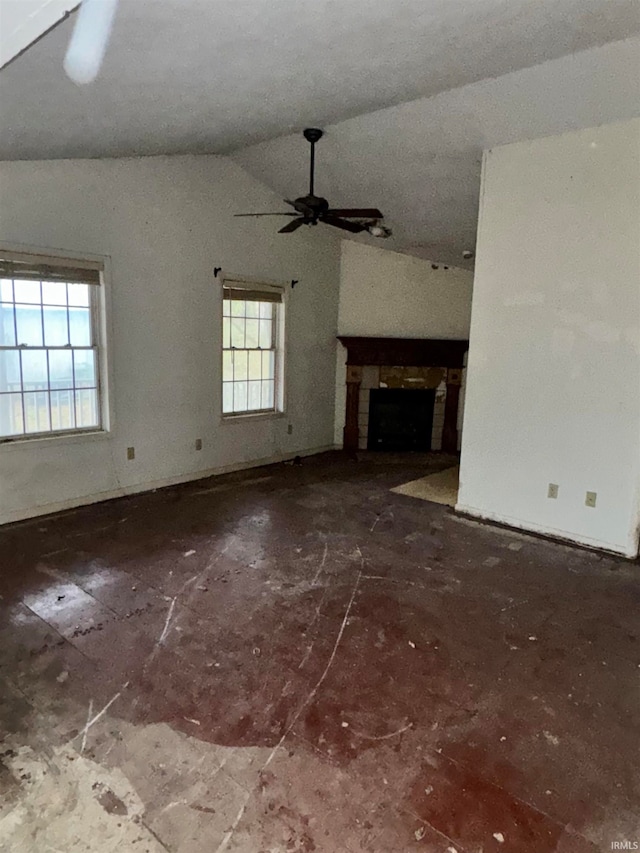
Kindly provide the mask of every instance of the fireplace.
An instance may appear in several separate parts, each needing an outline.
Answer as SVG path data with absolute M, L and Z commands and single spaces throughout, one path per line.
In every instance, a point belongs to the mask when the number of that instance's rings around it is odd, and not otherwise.
M 392 444 L 413 445 L 413 449 L 429 449 L 455 453 L 458 448 L 458 408 L 468 340 L 355 337 L 339 336 L 339 340 L 347 349 L 344 448 L 351 453 L 361 449 L 388 449 Z M 389 435 L 380 436 L 380 414 L 373 414 L 379 421 L 370 427 L 371 397 L 376 397 L 378 392 L 386 394 L 395 391 L 405 391 L 410 394 L 429 392 L 430 403 L 420 416 L 415 412 L 409 415 L 411 425 L 403 433 L 402 418 L 390 403 L 402 407 L 405 403 L 395 402 L 405 399 L 413 403 L 420 398 L 397 396 L 388 398 L 391 408 L 386 410 L 382 427 Z M 396 419 L 396 427 L 391 426 L 392 419 Z M 430 432 L 428 426 L 429 418 L 432 426 Z
M 379 388 L 370 390 L 367 449 L 377 451 L 431 451 L 431 442 L 436 391 L 432 389 Z

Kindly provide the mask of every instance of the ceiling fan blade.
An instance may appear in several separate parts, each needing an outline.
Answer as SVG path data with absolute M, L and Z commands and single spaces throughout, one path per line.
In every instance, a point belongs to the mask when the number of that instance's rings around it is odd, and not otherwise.
M 305 224 L 305 218 L 297 218 L 292 221 L 280 229 L 278 233 L 292 233 Z
M 260 213 L 252 213 L 238 214 L 234 214 L 234 217 L 252 217 L 275 216 L 296 216 L 296 214 L 292 212 L 287 211 L 287 212 Z
M 324 215 L 320 217 L 320 221 L 324 223 L 340 229 L 354 233 L 359 233 L 366 230 L 365 226 L 359 223 L 353 223 L 335 216 L 329 215 Z
M 349 218 L 380 219 L 384 219 L 383 214 L 378 209 L 372 208 L 354 208 L 350 209 L 329 209 L 328 214 L 336 216 Z
M 89 84 L 95 80 L 100 70 L 108 45 L 119 0 L 85 0 L 81 4 L 76 23 L 64 61 L 64 68 L 69 78 L 79 85 Z

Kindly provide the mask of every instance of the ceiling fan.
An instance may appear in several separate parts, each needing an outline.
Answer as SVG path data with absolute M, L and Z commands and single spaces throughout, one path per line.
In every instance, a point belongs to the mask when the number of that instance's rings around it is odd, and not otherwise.
M 323 137 L 323 131 L 317 128 L 307 128 L 302 133 L 311 146 L 310 157 L 310 181 L 308 194 L 292 201 L 285 198 L 286 203 L 292 207 L 293 211 L 266 213 L 234 214 L 238 217 L 263 216 L 293 216 L 292 221 L 286 224 L 278 233 L 292 233 L 304 225 L 315 225 L 322 223 L 353 233 L 367 231 L 374 236 L 383 238 L 391 236 L 391 230 L 380 223 L 384 216 L 378 208 L 331 208 L 327 199 L 314 195 L 315 175 L 315 145 Z

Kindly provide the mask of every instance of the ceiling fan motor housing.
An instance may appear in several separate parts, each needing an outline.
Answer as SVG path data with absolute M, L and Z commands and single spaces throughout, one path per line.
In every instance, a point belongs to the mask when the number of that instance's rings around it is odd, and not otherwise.
M 329 210 L 329 204 L 326 199 L 312 195 L 308 195 L 297 199 L 294 202 L 295 209 L 304 216 L 309 219 L 314 221 Z

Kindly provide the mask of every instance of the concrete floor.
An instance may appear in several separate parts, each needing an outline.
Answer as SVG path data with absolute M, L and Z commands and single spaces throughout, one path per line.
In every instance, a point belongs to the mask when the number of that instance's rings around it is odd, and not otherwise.
M 448 508 L 389 492 L 390 488 L 427 473 L 424 467 L 349 462 L 332 453 L 297 466 L 276 466 L 90 507 L 0 530 L 0 729 L 0 851 L 47 853 L 146 853 L 452 853 L 580 853 L 612 850 L 612 842 L 640 842 L 640 691 L 639 566 L 458 519 Z

